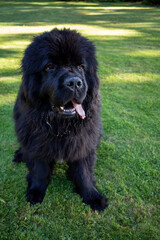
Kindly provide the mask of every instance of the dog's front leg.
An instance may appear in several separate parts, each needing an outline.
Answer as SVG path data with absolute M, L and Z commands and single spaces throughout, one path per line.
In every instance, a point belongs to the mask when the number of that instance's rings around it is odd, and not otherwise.
M 51 175 L 51 169 L 50 165 L 46 162 L 41 160 L 31 160 L 26 162 L 29 169 L 29 173 L 27 176 L 28 186 L 26 195 L 27 201 L 31 203 L 32 204 L 40 203 L 42 202 L 45 195 L 46 189 L 49 183 L 50 173 Z
M 93 151 L 93 153 L 91 153 L 85 158 L 77 160 L 68 163 L 69 167 L 67 174 L 68 174 L 68 178 L 74 182 L 76 187 L 76 191 L 82 196 L 84 203 L 88 204 L 94 210 L 100 210 L 98 211 L 104 210 L 107 205 L 107 199 L 100 194 L 96 188 L 94 180 L 93 172 L 94 164 L 96 160 L 96 155 Z

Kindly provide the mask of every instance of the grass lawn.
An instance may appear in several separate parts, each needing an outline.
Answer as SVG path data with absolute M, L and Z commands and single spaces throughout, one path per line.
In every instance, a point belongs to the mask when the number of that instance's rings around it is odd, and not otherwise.
M 115 3 L 54 2 L 41 0 L 29 1 L 5 1 L 0 2 L 0 73 L 1 77 L 0 84 L 0 195 L 0 239 L 13 240 L 119 240 L 160 240 L 160 189 L 159 185 L 160 177 L 160 31 L 160 9 L 153 7 L 147 7 L 137 3 Z M 25 178 L 28 170 L 23 163 L 19 164 L 12 163 L 13 155 L 18 146 L 14 130 L 12 115 L 13 106 L 21 79 L 19 69 L 24 50 L 31 40 L 33 36 L 43 31 L 51 29 L 55 26 L 60 27 L 69 27 L 77 30 L 94 42 L 97 48 L 97 56 L 99 64 L 99 75 L 101 82 L 102 106 L 102 118 L 104 130 L 103 138 L 98 151 L 98 159 L 95 170 L 98 188 L 109 200 L 109 207 L 103 212 L 94 212 L 82 202 L 81 198 L 73 190 L 73 184 L 66 179 L 65 171 L 67 167 L 65 163 L 57 165 L 56 173 L 52 175 L 51 181 L 46 193 L 43 203 L 30 207 L 25 198 L 25 193 L 27 185 Z

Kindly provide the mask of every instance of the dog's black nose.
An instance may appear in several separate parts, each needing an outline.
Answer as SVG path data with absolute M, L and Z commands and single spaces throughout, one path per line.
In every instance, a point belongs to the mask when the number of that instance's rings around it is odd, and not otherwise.
M 81 89 L 83 87 L 83 83 L 81 79 L 78 77 L 69 77 L 71 78 L 67 78 L 64 82 L 65 87 L 73 91 L 76 89 Z

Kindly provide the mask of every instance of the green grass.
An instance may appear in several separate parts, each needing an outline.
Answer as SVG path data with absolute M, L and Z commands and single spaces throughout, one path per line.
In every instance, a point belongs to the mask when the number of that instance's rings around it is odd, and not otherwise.
M 54 2 L 42 1 L 1 1 L 0 10 L 0 58 L 0 73 L 1 77 L 0 84 L 0 148 L 1 152 L 0 161 L 0 215 L 0 239 L 13 240 L 84 240 L 149 240 L 160 239 L 159 225 L 160 221 L 160 190 L 159 186 L 160 174 L 160 38 L 159 30 L 160 22 L 160 9 L 144 6 L 139 3 L 114 3 Z M 99 75 L 101 82 L 102 106 L 102 118 L 104 130 L 104 135 L 98 151 L 98 159 L 95 170 L 98 189 L 109 198 L 109 207 L 103 212 L 94 212 L 82 202 L 81 198 L 73 191 L 73 184 L 66 179 L 65 171 L 67 167 L 65 163 L 57 165 L 56 173 L 52 175 L 51 182 L 49 186 L 43 203 L 30 207 L 25 198 L 27 169 L 24 164 L 12 164 L 13 155 L 18 146 L 14 130 L 14 126 L 12 118 L 12 112 L 21 78 L 19 71 L 20 63 L 25 48 L 31 41 L 33 36 L 43 31 L 51 29 L 55 26 L 76 29 L 94 42 L 97 48 L 97 56 L 99 64 Z

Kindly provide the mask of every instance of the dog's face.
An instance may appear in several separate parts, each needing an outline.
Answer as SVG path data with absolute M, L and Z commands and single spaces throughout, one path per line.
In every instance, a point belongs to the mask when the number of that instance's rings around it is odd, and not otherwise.
M 64 117 L 73 117 L 76 113 L 77 112 L 81 118 L 85 118 L 85 114 L 81 105 L 86 97 L 88 86 L 86 82 L 85 76 L 84 69 L 85 66 L 81 64 L 77 66 L 71 65 L 58 65 L 55 60 L 53 60 L 46 64 L 44 68 L 44 72 L 43 83 L 41 90 L 41 96 L 45 96 L 48 95 L 50 104 L 51 104 L 52 108 L 52 110 Z
M 22 66 L 24 75 L 23 79 L 28 93 L 27 95 L 41 100 L 45 103 L 50 105 L 50 106 L 55 113 L 63 117 L 73 117 L 78 114 L 82 119 L 85 118 L 84 103 L 87 97 L 87 94 L 91 93 L 98 83 L 98 79 L 96 73 L 96 69 L 97 63 L 94 54 L 94 47 L 91 42 L 74 31 L 66 30 L 59 30 L 55 29 L 49 33 L 45 33 L 35 38 L 32 44 L 27 49 L 22 62 Z M 27 65 L 29 61 L 30 65 Z

